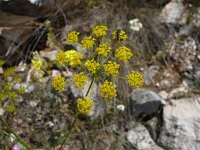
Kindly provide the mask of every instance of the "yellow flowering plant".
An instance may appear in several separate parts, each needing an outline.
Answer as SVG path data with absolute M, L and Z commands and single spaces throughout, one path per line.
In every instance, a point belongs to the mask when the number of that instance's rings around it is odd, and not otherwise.
M 130 60 L 133 55 L 133 51 L 131 49 L 124 45 L 124 41 L 126 41 L 128 37 L 127 33 L 122 29 L 115 29 L 110 36 L 108 33 L 110 33 L 108 27 L 104 25 L 98 25 L 93 28 L 90 35 L 81 37 L 80 33 L 77 31 L 73 31 L 69 33 L 66 39 L 68 44 L 78 44 L 78 40 L 80 45 L 81 51 L 72 50 L 68 50 L 64 51 L 62 50 L 58 52 L 56 59 L 56 63 L 60 66 L 69 66 L 79 72 L 75 73 L 71 80 L 73 85 L 77 88 L 83 89 L 86 88 L 87 92 L 83 98 L 78 98 L 76 102 L 77 102 L 77 114 L 81 114 L 86 115 L 93 109 L 93 101 L 88 95 L 94 81 L 102 83 L 99 87 L 99 93 L 105 101 L 111 100 L 117 96 L 117 84 L 112 79 L 113 77 L 125 80 L 129 83 L 131 88 L 137 88 L 142 87 L 144 81 L 141 72 L 133 71 L 129 74 L 124 77 L 120 77 L 120 73 L 121 68 L 120 64 L 126 63 Z M 55 90 L 60 91 L 64 90 L 64 86 L 65 82 L 64 78 L 60 75 L 52 78 L 52 86 Z M 87 81 L 91 81 L 89 87 L 85 86 Z M 66 136 L 61 146 L 65 143 L 67 136 Z M 72 124 L 73 127 L 77 117 L 76 114 L 75 120 Z M 72 128 L 68 132 L 69 134 Z M 67 80 L 70 82 L 70 79 Z
M 129 83 L 131 88 L 139 88 L 143 86 L 144 81 L 142 73 L 136 71 L 132 71 L 124 77 L 120 77 L 120 70 L 124 69 L 122 68 L 121 64 L 126 63 L 131 59 L 133 55 L 133 51 L 128 47 L 124 44 L 128 37 L 127 33 L 122 29 L 116 29 L 110 32 L 108 27 L 104 25 L 96 25 L 91 31 L 91 35 L 86 36 L 82 35 L 77 31 L 73 31 L 68 34 L 66 38 L 66 44 L 81 45 L 79 50 L 74 49 L 66 50 L 59 50 L 57 54 L 54 62 L 61 71 L 57 74 L 51 76 L 51 85 L 54 90 L 52 91 L 58 91 L 58 95 L 65 91 L 65 85 L 70 82 L 77 88 L 88 91 L 81 97 L 77 98 L 76 103 L 76 114 L 73 122 L 63 140 L 62 144 L 61 142 L 60 150 L 64 144 L 74 125 L 79 114 L 87 115 L 93 110 L 94 106 L 94 101 L 89 94 L 89 93 L 94 82 L 98 82 L 100 85 L 98 88 L 98 92 L 101 97 L 107 102 L 116 98 L 118 91 L 118 87 L 116 79 L 122 79 Z M 4 89 L 0 93 L 0 102 L 0 106 L 5 107 L 4 103 L 6 100 L 6 112 L 11 112 L 15 111 L 15 106 L 13 100 L 17 99 L 19 95 L 23 94 L 26 90 L 23 86 L 18 89 L 13 90 L 13 85 L 7 79 L 8 77 L 12 77 L 12 82 L 16 84 L 20 82 L 20 78 L 15 75 L 16 68 L 12 67 L 4 70 L 3 76 L 6 80 L 0 84 L 0 89 Z M 36 73 L 40 73 L 42 75 L 38 77 L 39 81 L 43 79 L 44 74 L 48 72 L 47 67 L 44 60 L 36 52 L 31 61 L 31 67 Z M 71 69 L 75 72 L 71 79 L 64 74 L 61 70 L 65 70 L 65 66 L 67 71 L 67 69 Z M 28 145 L 19 139 L 20 143 L 24 145 L 27 149 L 31 149 Z M 0 60 L 0 67 L 4 62 Z M 87 88 L 86 83 L 90 83 Z

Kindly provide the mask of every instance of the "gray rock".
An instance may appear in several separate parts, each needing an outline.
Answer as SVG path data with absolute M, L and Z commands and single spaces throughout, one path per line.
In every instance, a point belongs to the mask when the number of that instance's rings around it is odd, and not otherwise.
M 158 112 L 166 103 L 164 99 L 162 98 L 157 94 L 155 92 L 144 89 L 135 89 L 131 92 L 130 99 L 130 108 L 133 112 L 133 116 L 136 118 L 138 118 L 142 115 L 149 116 L 147 115 L 152 115 Z
M 135 148 L 138 150 L 163 150 L 162 148 L 157 145 L 156 144 L 151 138 L 151 137 L 148 131 L 143 125 L 139 124 L 137 124 L 134 128 L 128 131 L 126 137 L 127 139 L 133 146 Z
M 153 65 L 151 66 L 147 68 L 147 67 L 141 70 L 143 70 L 144 81 L 146 85 L 149 85 L 153 80 L 155 76 L 158 72 L 159 70 L 159 66 Z
M 168 149 L 177 150 L 199 150 L 200 148 L 200 101 L 200 97 L 197 98 L 185 98 L 174 101 L 173 100 L 173 105 L 167 105 L 164 107 L 163 116 L 163 126 L 161 129 L 160 135 L 157 141 Z
M 187 15 L 188 15 L 185 7 L 182 2 L 183 1 L 173 1 L 169 3 L 168 3 L 163 9 L 160 15 L 160 21 L 165 23 L 180 24 L 185 24 L 187 20 Z

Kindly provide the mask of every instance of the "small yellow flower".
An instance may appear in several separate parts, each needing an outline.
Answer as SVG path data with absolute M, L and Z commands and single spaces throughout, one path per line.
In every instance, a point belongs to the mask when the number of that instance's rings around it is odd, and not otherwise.
M 13 82 L 18 83 L 21 81 L 21 78 L 18 76 L 14 78 Z
M 87 81 L 88 77 L 82 72 L 81 73 L 75 74 L 73 78 L 73 84 L 78 88 L 84 88 L 85 85 Z
M 90 73 L 95 74 L 95 72 L 96 74 L 98 67 L 101 65 L 93 59 L 91 60 L 87 60 L 85 64 L 85 65 L 89 72 L 92 72 Z
M 66 39 L 66 40 L 68 44 L 72 44 L 78 42 L 78 37 L 80 33 L 75 31 L 73 31 L 69 33 Z
M 52 86 L 55 90 L 62 91 L 64 90 L 65 84 L 66 82 L 64 77 L 62 77 L 59 73 L 57 76 L 53 76 L 52 81 Z
M 12 87 L 10 83 L 6 83 L 4 87 L 4 91 L 7 92 L 9 92 L 10 91 Z
M 1 92 L 0 95 L 0 100 L 4 100 L 6 97 L 6 96 L 4 92 Z
M 96 35 L 98 37 L 105 36 L 107 34 L 107 30 L 108 30 L 107 26 L 101 25 L 94 27 L 92 31 L 92 33 Z
M 117 29 L 113 31 L 112 34 L 113 39 L 116 39 L 118 41 L 125 41 L 128 37 L 126 33 L 123 29 Z
M 31 60 L 31 61 L 33 68 L 37 70 L 40 70 L 43 64 L 41 60 L 40 59 L 38 60 L 34 58 Z
M 72 67 L 76 67 L 76 66 L 81 64 L 82 55 L 80 54 L 75 50 L 70 50 L 65 52 L 66 58 L 66 62 L 69 62 Z
M 132 56 L 133 55 L 130 49 L 125 46 L 123 46 L 119 47 L 118 49 L 116 49 L 115 53 L 116 51 L 115 56 L 116 58 L 124 62 L 128 62 L 126 61 L 129 60 Z
M 92 104 L 93 106 L 93 100 L 89 99 L 88 97 L 84 97 L 84 99 L 80 99 L 80 97 L 77 101 L 77 108 L 80 113 L 83 114 L 87 115 L 93 108 Z
M 7 112 L 14 112 L 15 110 L 15 106 L 12 104 L 8 104 L 7 108 L 6 109 Z
M 109 45 L 105 44 L 100 44 L 99 47 L 96 48 L 96 50 L 99 55 L 103 55 L 103 56 L 107 57 L 108 54 L 111 50 L 112 49 Z
M 108 64 L 104 64 L 103 66 L 106 74 L 108 77 L 110 75 L 115 76 L 119 73 L 119 69 L 120 65 L 115 62 L 108 61 Z
M 57 55 L 56 58 L 56 63 L 60 66 L 64 65 L 65 64 L 67 60 L 66 59 L 66 55 L 64 51 L 62 50 L 60 50 Z
M 81 40 L 82 48 L 93 48 L 93 47 L 95 40 L 92 36 L 88 36 L 86 37 Z
M 25 88 L 24 87 L 20 87 L 18 90 L 19 95 L 20 94 L 24 94 L 25 92 Z
M 112 82 L 108 82 L 107 80 L 100 86 L 100 90 L 99 91 L 102 97 L 106 100 L 111 99 L 117 96 L 116 91 L 117 93 L 116 89 L 116 85 Z
M 132 88 L 138 88 L 142 87 L 142 86 L 144 82 L 143 76 L 142 73 L 136 71 L 132 71 L 131 74 L 127 75 L 127 79 Z
M 11 90 L 8 94 L 10 99 L 15 100 L 17 97 L 18 96 L 16 92 L 12 91 Z
M 11 68 L 7 68 L 4 72 L 4 74 L 3 72 L 4 76 L 7 76 L 5 77 L 10 76 L 11 76 L 15 74 L 16 68 L 14 67 L 9 67 Z

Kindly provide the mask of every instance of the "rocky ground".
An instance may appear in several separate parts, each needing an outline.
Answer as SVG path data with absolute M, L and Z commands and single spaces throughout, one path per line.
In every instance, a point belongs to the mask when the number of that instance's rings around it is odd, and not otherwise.
M 22 79 L 21 83 L 26 89 L 25 93 L 16 101 L 16 111 L 11 114 L 4 112 L 4 108 L 0 108 L 0 113 L 9 124 L 16 132 L 19 135 L 31 144 L 34 149 L 53 149 L 60 144 L 61 140 L 73 119 L 74 109 L 75 102 L 72 100 L 84 95 L 85 91 L 78 90 L 71 85 L 67 85 L 66 90 L 61 94 L 56 94 L 52 92 L 51 81 L 51 75 L 41 75 L 36 72 L 38 78 L 35 78 L 30 61 L 34 51 L 38 50 L 38 55 L 42 58 L 43 62 L 50 63 L 49 61 L 54 59 L 59 49 L 69 48 L 71 46 L 66 44 L 65 38 L 68 33 L 73 30 L 77 30 L 87 35 L 93 27 L 98 23 L 108 25 L 111 29 L 118 28 L 122 28 L 127 31 L 129 38 L 126 44 L 132 48 L 135 56 L 131 61 L 124 66 L 126 69 L 122 74 L 127 72 L 133 68 L 138 68 L 143 74 L 145 81 L 143 88 L 139 89 L 131 89 L 126 85 L 119 84 L 119 91 L 117 99 L 113 102 L 106 104 L 100 99 L 97 90 L 99 83 L 95 83 L 92 89 L 93 97 L 95 101 L 95 109 L 87 116 L 79 116 L 78 120 L 66 145 L 65 149 L 72 150 L 133 150 L 200 150 L 200 144 L 200 66 L 200 4 L 198 0 L 190 1 L 185 0 L 141 1 L 108 1 L 88 0 L 84 2 L 80 0 L 74 1 L 67 0 L 65 5 L 61 8 L 62 0 L 56 2 L 52 0 L 48 1 L 31 3 L 27 0 L 20 4 L 19 1 L 12 2 L 6 1 L 0 1 L 0 55 L 5 61 L 5 68 L 11 64 L 17 66 L 17 73 Z M 3 132 L 4 127 L 0 123 L 0 149 L 20 149 L 18 143 Z M 130 27 L 129 21 L 138 18 L 142 24 L 142 29 L 139 31 L 133 31 Z M 64 75 L 68 77 L 73 76 L 74 69 L 69 69 L 61 70 Z M 125 111 L 117 109 L 118 104 L 125 104 Z M 47 65 L 50 71 L 57 69 Z M 0 77 L 2 77 L 3 70 L 0 67 Z M 48 25 L 47 18 L 52 24 Z M 15 8 L 16 4 L 20 7 Z M 40 77 L 44 80 L 39 81 Z

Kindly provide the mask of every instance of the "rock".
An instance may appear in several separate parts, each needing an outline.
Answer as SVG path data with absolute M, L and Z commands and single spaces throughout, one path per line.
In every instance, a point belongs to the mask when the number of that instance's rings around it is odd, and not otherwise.
M 130 108 L 133 113 L 133 116 L 136 118 L 138 118 L 142 116 L 151 116 L 156 114 L 166 103 L 164 99 L 162 98 L 157 94 L 155 92 L 144 89 L 135 89 L 131 92 L 130 97 Z
M 196 12 L 193 17 L 193 24 L 198 27 L 200 27 L 200 7 L 198 8 L 197 8 Z
M 152 82 L 155 76 L 158 72 L 159 70 L 159 66 L 151 65 L 153 66 L 151 66 L 147 68 L 142 68 L 143 72 L 144 80 L 145 84 L 148 85 Z
M 189 91 L 187 87 L 183 86 L 176 88 L 171 91 L 168 95 L 168 99 L 177 98 L 179 98 L 187 95 Z
M 162 11 L 160 15 L 160 21 L 164 23 L 181 24 L 185 24 L 187 20 L 187 15 L 188 15 L 185 7 L 182 2 L 182 0 L 178 0 L 180 1 L 172 1 L 165 6 Z
M 135 148 L 138 150 L 163 150 L 162 148 L 157 145 L 156 144 L 151 138 L 151 137 L 148 131 L 143 125 L 139 124 L 137 126 L 132 129 L 128 131 L 126 137 L 127 139 L 133 146 Z
M 162 98 L 166 100 L 168 96 L 168 93 L 165 91 L 160 91 L 159 94 Z
M 24 83 L 26 82 L 22 83 L 18 83 L 13 86 L 14 89 L 17 90 L 22 87 L 25 88 L 25 93 L 30 93 L 34 91 L 35 90 L 35 86 L 34 85 L 30 83 Z
M 200 138 L 200 112 L 199 114 L 200 106 L 200 97 L 196 98 L 185 98 L 174 101 L 174 105 L 167 105 L 164 107 L 163 116 L 163 126 L 162 126 L 158 140 L 159 144 L 161 144 L 167 148 L 165 149 L 178 150 L 199 150 L 200 148 L 200 142 L 199 144 Z
M 57 57 L 58 50 L 54 50 L 50 51 L 41 51 L 40 55 L 42 56 L 40 57 L 48 58 L 49 60 L 54 61 L 56 60 L 56 55 Z

